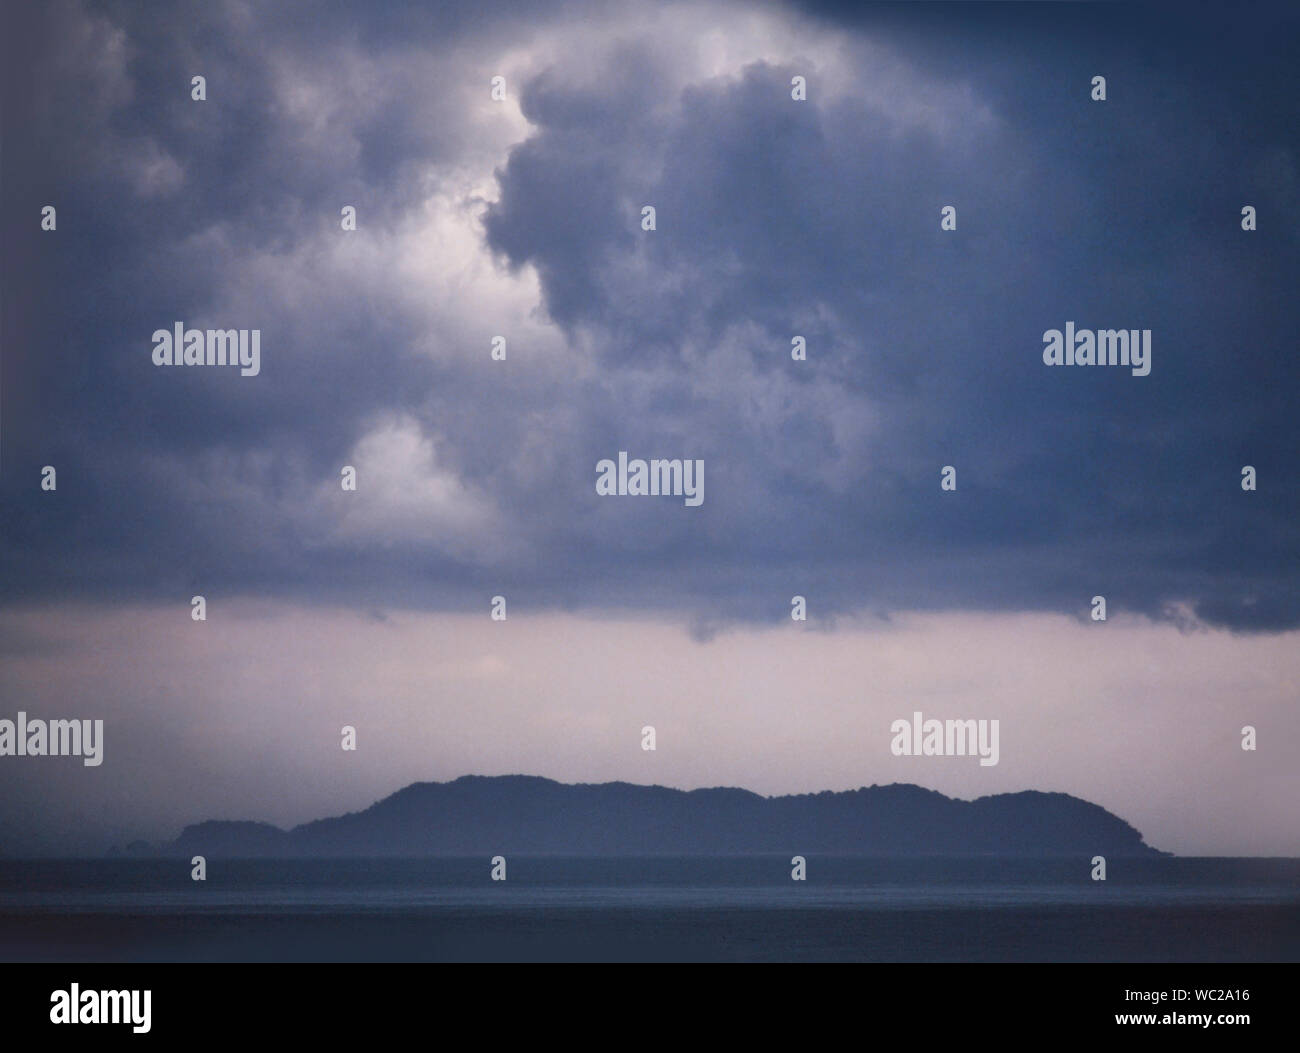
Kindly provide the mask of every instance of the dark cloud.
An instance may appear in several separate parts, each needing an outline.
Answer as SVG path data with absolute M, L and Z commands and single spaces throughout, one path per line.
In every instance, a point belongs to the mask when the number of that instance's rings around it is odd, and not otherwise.
M 1300 625 L 1296 303 L 1298 194 L 1296 20 L 1267 9 L 1244 51 L 1211 19 L 1049 7 L 888 9 L 861 16 L 815 4 L 806 17 L 844 48 L 699 70 L 663 36 L 593 30 L 596 8 L 546 7 L 529 20 L 498 10 L 392 6 L 376 17 L 329 4 L 306 27 L 277 13 L 201 4 L 166 16 L 111 5 L 53 7 L 8 56 L 5 99 L 6 279 L 0 586 L 7 601 L 71 593 L 113 599 L 223 591 L 456 607 L 504 590 L 523 608 L 619 605 L 681 611 L 704 639 L 728 618 L 784 618 L 792 593 L 816 596 L 815 609 L 1081 609 L 1096 592 L 1121 609 L 1266 632 Z M 149 333 L 176 320 L 263 329 L 262 377 L 159 371 L 148 364 Z M 706 504 L 596 497 L 594 464 L 618 453 L 705 459 Z M 1152 374 L 1043 367 L 1041 333 L 1065 324 L 1153 330 Z M 541 282 L 534 343 L 514 323 L 508 364 L 489 362 L 486 341 L 507 323 L 458 271 L 473 254 Z M 532 48 L 532 67 L 510 82 L 529 127 L 484 160 L 499 128 L 474 104 L 507 56 Z M 376 457 L 420 468 L 410 488 L 333 497 L 339 466 L 379 435 Z M 450 190 L 443 209 L 482 217 L 473 243 L 419 241 L 427 203 Z M 483 201 L 453 176 L 471 163 L 496 174 L 495 200 Z M 364 227 L 350 243 L 335 238 L 340 204 L 357 204 Z M 50 201 L 60 208 L 57 235 L 40 233 L 33 217 Z M 437 272 L 454 293 L 425 304 L 424 275 Z M 208 76 L 210 102 L 188 101 L 191 74 Z M 1259 210 L 1260 230 L 1242 233 L 1237 213 L 1248 202 Z M 1108 102 L 1087 99 L 1090 76 L 1108 76 Z M 45 463 L 60 468 L 56 495 L 37 488 Z M 1240 491 L 1241 465 L 1258 467 L 1259 492 Z M 939 469 L 958 467 L 958 493 L 940 492 Z M 808 337 L 809 362 L 789 360 L 793 334 Z M 958 232 L 939 231 L 942 205 L 958 207 Z M 794 74 L 809 77 L 809 102 L 790 101 Z M 641 205 L 657 207 L 658 230 L 640 231 Z

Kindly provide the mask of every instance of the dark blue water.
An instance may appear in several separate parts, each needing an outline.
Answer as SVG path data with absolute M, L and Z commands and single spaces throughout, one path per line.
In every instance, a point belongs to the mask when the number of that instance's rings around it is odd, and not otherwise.
M 508 859 L 507 881 L 492 882 L 487 858 L 461 859 L 304 861 L 209 860 L 207 882 L 193 882 L 185 860 L 0 861 L 0 958 L 8 960 L 278 961 L 435 960 L 1300 961 L 1300 860 L 1212 859 L 1110 860 L 1106 882 L 1093 882 L 1088 860 L 809 858 L 807 881 L 791 881 L 789 857 L 586 859 L 516 856 Z

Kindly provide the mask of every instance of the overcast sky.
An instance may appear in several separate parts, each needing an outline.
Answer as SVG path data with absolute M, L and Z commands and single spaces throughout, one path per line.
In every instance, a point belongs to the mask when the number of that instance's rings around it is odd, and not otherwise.
M 4 339 L 0 404 L 0 716 L 104 717 L 106 763 L 0 757 L 0 851 L 91 847 L 215 817 L 297 822 L 364 805 L 411 780 L 506 772 L 791 792 L 908 780 L 962 796 L 1029 788 L 1074 792 L 1118 812 L 1159 848 L 1202 854 L 1299 854 L 1300 436 L 1297 17 L 1267 6 L 1215 12 L 1096 5 L 906 6 L 848 14 L 834 5 L 551 3 L 317 4 L 309 18 L 278 5 L 208 2 L 169 6 L 61 1 L 6 14 L 4 81 Z M 890 756 L 888 724 L 916 709 L 937 717 L 1002 719 L 1001 763 Z M 176 324 L 261 330 L 261 372 L 153 366 L 151 333 Z M 596 494 L 596 463 L 619 454 L 704 460 L 704 502 Z M 1066 326 L 1152 330 L 1152 371 L 1043 365 L 1043 333 Z M 342 723 L 359 727 L 356 755 L 338 749 Z M 793 595 L 808 597 L 809 622 L 790 622 Z M 1259 751 L 1240 750 L 1242 725 L 1259 727 Z M 640 750 L 641 725 L 657 725 L 659 750 Z M 208 621 L 190 621 L 192 595 L 207 597 Z M 1108 621 L 1089 620 L 1092 596 L 1106 596 Z M 507 622 L 487 617 L 496 594 L 508 597 Z M 341 490 L 341 466 L 356 466 L 357 492 Z M 57 467 L 57 491 L 41 491 L 42 466 Z M 939 489 L 943 465 L 957 468 L 956 492 Z M 792 336 L 806 337 L 808 361 L 791 360 Z M 791 100 L 791 77 L 806 77 L 807 101 Z

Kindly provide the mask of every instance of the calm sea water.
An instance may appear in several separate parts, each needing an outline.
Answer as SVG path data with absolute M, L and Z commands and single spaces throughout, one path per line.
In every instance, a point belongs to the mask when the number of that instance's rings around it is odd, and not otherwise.
M 185 860 L 0 861 L 0 960 L 260 961 L 449 960 L 1300 961 L 1300 859 L 1111 859 L 1106 882 L 1093 882 L 1087 860 L 809 858 L 806 882 L 791 881 L 789 857 L 585 859 L 517 856 L 508 858 L 507 881 L 492 882 L 488 859 L 292 861 L 209 860 L 207 882 L 193 882 Z

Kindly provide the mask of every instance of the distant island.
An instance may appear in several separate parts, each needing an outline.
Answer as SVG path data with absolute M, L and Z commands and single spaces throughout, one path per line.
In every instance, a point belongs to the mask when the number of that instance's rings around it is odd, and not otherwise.
M 209 820 L 186 827 L 175 841 L 148 848 L 147 854 L 241 857 L 405 857 L 497 854 L 644 855 L 838 854 L 884 856 L 1167 856 L 1146 844 L 1138 830 L 1101 807 L 1066 794 L 1031 791 L 993 795 L 966 802 L 910 784 L 892 784 L 849 791 L 770 797 L 735 788 L 684 790 L 624 783 L 564 784 L 538 776 L 493 776 L 465 776 L 447 783 L 413 783 L 360 812 L 314 821 L 286 830 L 262 822 Z M 131 855 L 146 854 L 133 844 Z

